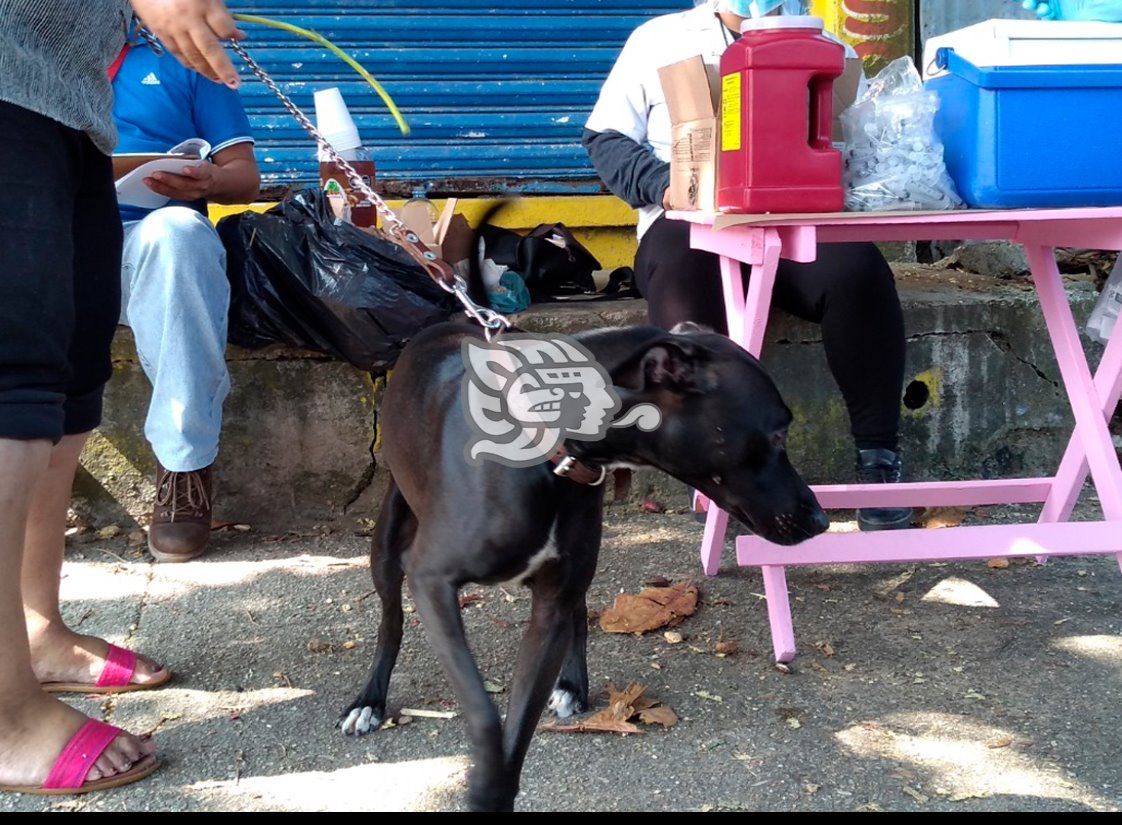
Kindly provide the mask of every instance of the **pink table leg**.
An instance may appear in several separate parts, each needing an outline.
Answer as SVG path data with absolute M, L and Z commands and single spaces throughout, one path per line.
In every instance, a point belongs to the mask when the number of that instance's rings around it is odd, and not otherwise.
M 1081 486 L 1089 469 L 1098 494 L 1105 519 L 1112 521 L 1122 520 L 1122 472 L 1108 428 L 1108 423 L 1122 391 L 1122 348 L 1115 339 L 1105 352 L 1096 377 L 1092 377 L 1063 287 L 1052 248 L 1026 244 L 1026 252 L 1040 299 L 1043 314 L 1055 347 L 1057 360 L 1076 422 L 1076 427 L 1039 518 L 1041 522 L 1066 520 L 1074 507 Z M 1122 568 L 1122 552 L 1116 557 Z M 1122 551 L 1122 536 L 1118 547 Z
M 744 341 L 744 334 L 746 318 L 745 305 L 746 298 L 741 271 L 741 262 L 731 257 L 721 256 L 719 260 L 722 280 L 723 295 L 726 312 L 726 320 L 729 336 L 733 341 L 740 342 Z
M 778 232 L 770 231 L 764 237 L 762 263 L 753 266 L 744 309 L 743 335 L 737 340 L 752 354 L 760 358 L 782 244 Z M 775 658 L 778 663 L 792 661 L 796 652 L 792 617 L 784 566 L 761 566 L 761 571 L 767 605 Z
M 727 532 L 728 516 L 725 511 L 709 503 L 707 507 L 706 522 L 702 541 L 701 556 L 703 571 L 706 576 L 716 576 L 719 571 L 721 557 Z
M 764 234 L 762 250 L 762 260 L 754 261 L 749 281 L 747 298 L 744 303 L 743 314 L 739 320 L 741 335 L 733 338 L 755 357 L 760 358 L 769 314 L 778 263 L 782 246 L 778 232 L 773 229 L 767 229 Z M 733 319 L 732 312 L 726 303 L 726 311 L 729 316 L 729 327 L 731 336 Z M 724 278 L 727 287 L 729 279 L 726 274 Z
M 720 255 L 723 290 L 729 336 L 757 358 L 761 355 L 777 269 L 784 242 L 778 229 L 747 228 L 736 231 L 725 230 L 722 234 L 694 225 L 691 241 L 695 247 L 707 249 Z M 795 655 L 793 626 L 784 567 L 770 565 L 761 568 L 776 659 L 781 662 L 790 661 Z M 702 570 L 709 576 L 717 575 L 729 517 L 719 508 L 709 505 L 701 551 Z M 812 260 L 815 241 L 813 230 L 804 229 L 795 233 L 800 258 Z M 752 266 L 746 296 L 740 267 L 741 260 Z
M 775 662 L 785 663 L 793 660 L 796 654 L 796 649 L 791 610 L 784 566 L 762 565 L 761 570 L 768 610 Z
M 1051 491 L 1045 501 L 1039 520 L 1041 522 L 1052 522 L 1065 521 L 1071 516 L 1082 485 L 1089 471 L 1089 465 L 1079 437 L 1073 433 L 1067 446 Z M 1094 378 L 1094 385 L 1105 406 L 1101 413 L 1108 422 L 1122 397 L 1122 335 L 1112 336 L 1106 347 Z

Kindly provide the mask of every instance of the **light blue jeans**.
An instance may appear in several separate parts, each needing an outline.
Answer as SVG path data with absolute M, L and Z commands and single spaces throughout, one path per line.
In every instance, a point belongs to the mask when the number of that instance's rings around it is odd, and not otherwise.
M 141 220 L 125 222 L 122 276 L 122 322 L 132 329 L 140 362 L 151 384 L 152 393 L 144 431 L 160 464 L 169 471 L 184 472 L 201 469 L 213 463 L 218 453 L 222 421 L 222 406 L 231 386 L 225 357 L 230 289 L 225 270 L 226 254 L 215 229 L 206 217 L 187 207 L 171 206 L 155 210 Z

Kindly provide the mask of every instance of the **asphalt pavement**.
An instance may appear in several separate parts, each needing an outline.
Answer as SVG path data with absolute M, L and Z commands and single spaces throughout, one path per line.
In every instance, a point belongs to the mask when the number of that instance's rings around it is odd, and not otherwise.
M 651 584 L 695 583 L 701 596 L 693 616 L 643 635 L 606 633 L 595 616 L 590 623 L 590 676 L 596 713 L 606 707 L 610 687 L 642 686 L 645 698 L 673 712 L 667 725 L 638 722 L 635 734 L 539 731 L 530 747 L 517 806 L 522 811 L 1119 811 L 1122 803 L 1122 575 L 1113 556 L 1075 557 L 992 566 L 983 562 L 791 568 L 788 573 L 799 653 L 788 669 L 775 667 L 759 571 L 735 567 L 730 545 L 719 576 L 704 578 L 698 562 L 699 527 L 685 512 L 648 512 L 634 504 L 609 509 L 601 564 L 588 601 L 596 615 Z M 156 738 L 162 769 L 137 784 L 99 794 L 52 798 L 0 795 L 0 811 L 462 811 L 469 750 L 463 717 L 412 611 L 390 695 L 391 722 L 365 738 L 344 737 L 337 726 L 339 712 L 356 695 L 370 666 L 379 610 L 367 566 L 370 521 L 351 517 L 277 535 L 229 526 L 216 532 L 210 553 L 186 565 L 157 564 L 148 559 L 139 530 L 101 526 L 71 536 L 62 586 L 67 619 L 82 630 L 140 650 L 172 667 L 176 679 L 164 688 L 112 697 L 71 697 L 85 712 Z M 515 649 L 529 608 L 524 591 L 470 586 L 463 591 L 463 615 L 482 671 L 497 702 L 504 703 Z M 976 521 L 1032 518 L 1026 509 L 993 508 L 961 516 Z M 1094 513 L 1094 500 L 1081 503 L 1078 518 Z

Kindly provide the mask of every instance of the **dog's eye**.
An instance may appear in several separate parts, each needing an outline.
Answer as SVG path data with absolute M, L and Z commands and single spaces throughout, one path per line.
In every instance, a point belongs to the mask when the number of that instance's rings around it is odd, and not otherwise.
M 784 429 L 774 432 L 769 440 L 772 447 L 781 449 L 785 449 L 787 445 L 788 430 Z
M 719 475 L 714 475 L 711 480 L 712 480 L 714 484 L 720 486 L 723 482 L 723 478 Z

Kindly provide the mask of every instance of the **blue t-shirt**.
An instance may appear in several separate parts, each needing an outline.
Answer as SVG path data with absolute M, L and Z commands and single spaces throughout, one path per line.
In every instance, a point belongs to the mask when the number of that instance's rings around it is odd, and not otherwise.
M 114 118 L 119 134 L 118 153 L 165 152 L 185 140 L 200 137 L 210 143 L 212 154 L 235 144 L 253 141 L 250 125 L 238 93 L 182 66 L 170 53 L 158 57 L 145 43 L 131 47 L 114 80 Z M 129 206 L 120 206 L 122 220 L 129 221 L 142 219 L 150 210 Z

